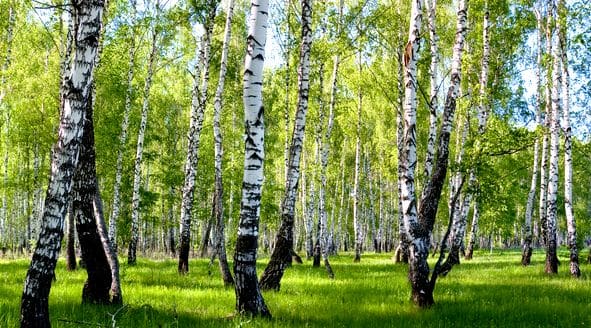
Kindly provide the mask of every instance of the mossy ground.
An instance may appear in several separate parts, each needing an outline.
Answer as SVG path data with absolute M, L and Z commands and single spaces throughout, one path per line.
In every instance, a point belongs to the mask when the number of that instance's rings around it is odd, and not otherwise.
M 392 264 L 391 254 L 364 254 L 361 263 L 353 263 L 349 254 L 333 257 L 331 261 L 336 278 L 332 280 L 328 279 L 324 268 L 312 268 L 310 262 L 294 266 L 286 272 L 280 292 L 265 292 L 264 297 L 273 315 L 271 320 L 234 316 L 234 290 L 223 286 L 217 267 L 208 268 L 208 260 L 191 260 L 188 276 L 178 276 L 175 259 L 160 261 L 140 259 L 137 266 L 129 267 L 122 261 L 121 274 L 125 304 L 123 310 L 119 307 L 81 304 L 81 291 L 86 275 L 84 270 L 67 272 L 63 261 L 59 262 L 50 298 L 50 312 L 53 327 L 113 327 L 111 315 L 120 309 L 115 319 L 117 327 L 375 327 L 591 327 L 591 265 L 582 265 L 583 276 L 579 280 L 569 277 L 567 252 L 560 252 L 562 264 L 559 275 L 549 276 L 543 273 L 544 254 L 540 251 L 534 253 L 532 266 L 523 267 L 519 264 L 520 256 L 518 251 L 497 251 L 491 254 L 487 252 L 476 252 L 474 261 L 464 261 L 445 278 L 439 279 L 435 293 L 436 305 L 426 311 L 418 308 L 409 302 L 410 288 L 406 278 L 406 266 Z M 0 258 L 0 327 L 18 327 L 20 298 L 29 259 L 8 260 Z M 259 274 L 267 261 L 266 257 L 259 261 Z

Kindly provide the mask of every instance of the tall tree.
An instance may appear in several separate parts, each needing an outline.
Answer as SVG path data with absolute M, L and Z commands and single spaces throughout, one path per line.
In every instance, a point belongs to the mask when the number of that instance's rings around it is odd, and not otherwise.
M 416 163 L 416 142 L 413 130 L 416 120 L 416 110 L 413 111 L 413 99 L 416 99 L 416 89 L 414 93 L 411 86 L 413 79 L 409 82 L 408 78 L 415 78 L 408 72 L 412 72 L 410 64 L 416 65 L 418 51 L 422 1 L 415 0 L 412 7 L 409 40 L 405 53 L 405 81 L 406 85 L 404 115 L 405 124 L 403 162 L 405 167 L 402 174 L 403 211 L 405 227 L 407 231 L 409 240 L 409 278 L 412 289 L 412 299 L 414 303 L 422 307 L 429 307 L 434 303 L 433 292 L 440 268 L 441 258 L 436 265 L 429 280 L 430 269 L 427 261 L 430 242 L 430 234 L 433 230 L 437 211 L 448 166 L 449 152 L 449 142 L 460 85 L 461 77 L 461 63 L 467 25 L 467 0 L 462 0 L 458 2 L 456 34 L 452 55 L 451 81 L 446 98 L 442 120 L 437 139 L 437 150 L 434 170 L 423 191 L 417 216 L 417 206 L 414 194 L 414 170 Z
M 244 171 L 242 189 L 242 197 L 237 240 L 234 258 L 235 291 L 236 295 L 236 309 L 239 313 L 267 317 L 271 316 L 260 291 L 256 271 L 256 266 L 261 199 L 263 179 L 264 149 L 264 112 L 262 98 L 263 72 L 269 4 L 268 0 L 253 0 L 251 3 L 244 76 L 243 97 L 245 115 L 245 131 L 246 135 L 245 144 Z
M 532 218 L 534 209 L 535 197 L 537 185 L 539 154 L 540 142 L 537 137 L 534 143 L 534 150 L 532 170 L 532 176 L 530 189 L 528 193 L 525 216 L 525 223 L 524 227 L 525 231 L 525 236 L 522 251 L 522 258 L 521 263 L 525 266 L 529 265 L 531 262 L 533 236 L 532 229 Z M 537 53 L 536 58 L 537 64 L 536 73 L 536 125 L 541 124 L 541 106 L 542 108 L 541 91 L 542 57 L 542 28 L 543 30 L 541 11 L 534 5 L 534 12 L 536 16 L 537 24 Z
M 564 185 L 564 199 L 567 224 L 567 242 L 570 252 L 570 272 L 573 277 L 580 277 L 579 258 L 577 244 L 577 239 L 576 222 L 573 211 L 573 197 L 572 192 L 573 184 L 572 177 L 573 173 L 572 152 L 572 132 L 570 122 L 570 76 L 568 67 L 567 38 L 567 9 L 563 0 L 558 0 L 558 29 L 562 69 L 562 82 L 563 102 L 562 106 L 563 114 L 564 154 L 564 172 L 565 176 Z
M 216 226 L 216 233 L 214 234 L 215 252 L 218 256 L 221 275 L 225 285 L 233 285 L 234 282 L 228 265 L 225 244 L 225 235 L 224 231 L 225 227 L 223 211 L 223 195 L 222 164 L 223 150 L 221 124 L 222 98 L 224 87 L 227 68 L 228 54 L 230 40 L 231 36 L 232 20 L 234 5 L 234 0 L 230 0 L 228 5 L 221 60 L 220 67 L 220 75 L 214 101 L 214 115 L 213 126 L 214 138 L 215 186 L 213 210 L 215 216 Z
M 293 233 L 295 210 L 295 206 L 300 175 L 300 162 L 303 145 L 308 107 L 310 68 L 310 53 L 312 42 L 312 0 L 301 0 L 302 12 L 302 26 L 301 33 L 300 62 L 298 68 L 298 106 L 295 116 L 294 127 L 292 135 L 288 162 L 289 166 L 284 195 L 281 205 L 281 224 L 276 237 L 275 246 L 269 262 L 260 280 L 261 288 L 279 290 L 281 279 L 287 266 L 291 263 L 293 248 Z
M 54 149 L 52 161 L 52 172 L 48 186 L 42 220 L 41 230 L 35 251 L 25 281 L 21 302 L 21 327 L 50 327 L 48 299 L 63 234 L 63 226 L 65 213 L 74 175 L 74 170 L 78 163 L 78 157 L 85 120 L 86 109 L 88 104 L 96 59 L 104 6 L 104 0 L 83 0 L 76 7 L 72 7 L 77 13 L 76 37 L 75 41 L 76 49 L 71 73 L 68 77 L 66 87 L 68 91 L 65 95 L 64 104 L 60 123 L 57 143 Z
M 183 274 L 188 273 L 189 267 L 189 254 L 191 238 L 191 222 L 195 188 L 195 180 L 198 161 L 198 154 L 203 123 L 206 101 L 210 56 L 211 38 L 218 1 L 212 0 L 208 0 L 206 8 L 206 19 L 204 23 L 205 32 L 201 39 L 201 46 L 198 51 L 195 67 L 192 95 L 190 124 L 187 136 L 188 141 L 187 154 L 185 165 L 185 178 L 182 193 L 182 197 L 180 221 L 180 236 L 178 273 Z M 204 72 L 202 81 L 201 77 L 202 69 Z
M 552 80 L 547 82 L 551 84 L 551 109 L 549 121 L 550 123 L 550 145 L 549 170 L 547 196 L 546 231 L 546 259 L 545 272 L 554 274 L 558 272 L 557 243 L 557 238 L 556 234 L 557 226 L 557 216 L 558 172 L 560 125 L 561 97 L 560 99 L 562 79 L 560 48 L 558 44 L 558 33 L 554 30 L 555 22 L 554 20 L 556 9 L 554 0 L 549 0 L 549 20 L 554 21 L 550 25 L 551 30 L 550 35 L 553 44 L 552 61 Z
M 488 0 L 485 3 L 485 11 L 483 21 L 483 51 L 481 65 L 479 100 L 477 118 L 478 116 L 478 131 L 479 135 L 483 135 L 486 131 L 489 113 L 487 102 L 487 93 L 489 70 L 489 65 L 491 49 L 490 44 L 490 14 L 488 6 Z M 476 198 L 474 201 L 474 212 L 471 227 L 468 245 L 466 252 L 465 258 L 470 260 L 473 256 L 473 251 L 477 236 L 480 216 L 479 202 Z M 468 195 L 464 201 L 464 206 L 461 214 L 466 218 L 468 214 L 469 210 L 470 201 L 473 191 L 476 187 L 477 172 L 472 168 L 470 171 L 469 183 L 471 188 L 467 191 Z
M 438 79 L 439 51 L 438 46 L 439 37 L 437 33 L 436 22 L 436 12 L 437 0 L 426 0 L 426 7 L 428 14 L 428 24 L 430 39 L 430 52 L 431 56 L 430 71 L 430 88 L 429 111 L 429 132 L 427 146 L 427 151 L 425 159 L 424 172 L 424 178 L 427 179 L 431 176 L 432 172 L 433 162 L 435 154 L 435 141 L 437 130 L 437 110 L 439 105 L 438 98 L 438 88 L 439 90 Z
M 151 49 L 148 61 L 148 65 L 147 74 L 144 86 L 143 102 L 142 106 L 140 126 L 139 127 L 136 148 L 136 153 L 134 165 L 134 174 L 132 200 L 131 227 L 131 238 L 128 253 L 128 264 L 132 265 L 136 264 L 137 258 L 137 247 L 139 239 L 140 202 L 140 190 L 142 171 L 142 161 L 144 149 L 144 141 L 150 105 L 150 93 L 157 54 L 157 43 L 158 35 L 155 23 L 152 23 L 151 38 Z M 159 3 L 155 5 L 158 7 Z
M 129 119 L 132 105 L 133 93 L 133 80 L 135 72 L 135 61 L 136 43 L 135 45 L 136 31 L 135 25 L 136 15 L 136 0 L 130 0 L 129 6 L 131 10 L 131 14 L 128 34 L 129 42 L 127 84 L 123 117 L 121 124 L 121 131 L 119 137 L 119 146 L 117 152 L 116 170 L 114 186 L 111 217 L 109 223 L 109 240 L 112 249 L 116 257 L 117 251 L 117 222 L 119 218 L 120 206 L 120 191 L 122 178 L 123 164 L 123 158 L 128 137 Z

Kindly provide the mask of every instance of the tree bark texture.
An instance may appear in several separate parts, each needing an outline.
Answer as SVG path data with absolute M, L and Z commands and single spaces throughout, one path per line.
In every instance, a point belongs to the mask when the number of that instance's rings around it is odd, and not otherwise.
M 98 231 L 93 209 L 93 200 L 98 191 L 96 175 L 96 157 L 94 145 L 93 106 L 92 102 L 89 98 L 87 109 L 84 130 L 80 147 L 77 166 L 74 176 L 72 191 L 72 211 L 75 218 L 77 232 L 83 259 L 88 276 L 82 292 L 82 303 L 89 303 L 108 304 L 110 300 L 109 292 L 112 280 L 110 266 Z
M 25 281 L 21 302 L 21 327 L 50 327 L 48 299 L 63 233 L 64 218 L 73 179 L 74 171 L 78 163 L 78 154 L 82 136 L 89 93 L 93 78 L 93 74 L 102 20 L 104 4 L 104 0 L 86 0 L 80 2 L 76 9 L 78 20 L 76 38 L 76 50 L 71 72 L 66 81 L 68 91 L 65 95 L 63 109 L 61 116 L 57 143 L 54 149 L 52 161 L 52 170 L 46 196 L 40 235 Z
M 298 69 L 298 104 L 294 122 L 294 129 L 292 135 L 289 154 L 285 193 L 281 205 L 281 223 L 275 241 L 275 246 L 269 262 L 260 280 L 261 288 L 279 290 L 282 277 L 286 268 L 290 264 L 293 251 L 293 234 L 295 210 L 300 173 L 300 162 L 303 145 L 308 107 L 310 76 L 310 53 L 312 42 L 312 0 L 302 0 L 302 25 L 301 34 L 300 63 Z
M 242 197 L 239 222 L 238 234 L 234 258 L 235 291 L 236 295 L 236 309 L 238 313 L 256 316 L 271 317 L 271 314 L 267 307 L 260 291 L 256 271 L 256 265 L 258 242 L 261 197 L 263 180 L 264 148 L 264 113 L 262 95 L 264 56 L 269 4 L 268 0 L 253 0 L 251 3 L 243 85 L 243 98 L 245 113 L 245 149 L 244 172 L 242 188 Z
M 566 8 L 563 0 L 558 0 L 558 28 L 562 68 L 563 115 L 564 151 L 564 194 L 565 211 L 567 224 L 567 242 L 570 252 L 570 272 L 573 277 L 578 278 L 581 274 L 579 264 L 579 257 L 577 245 L 577 239 L 576 222 L 573 211 L 573 200 L 572 189 L 573 185 L 572 178 L 573 173 L 572 154 L 572 132 L 570 122 L 570 78 L 568 66 L 566 17 Z
M 220 67 L 220 75 L 214 101 L 214 119 L 213 123 L 214 141 L 215 145 L 214 149 L 215 165 L 215 186 L 213 210 L 215 217 L 216 224 L 214 237 L 215 251 L 218 254 L 220 271 L 224 285 L 233 285 L 234 283 L 228 264 L 225 243 L 225 228 L 223 204 L 223 188 L 222 173 L 223 151 L 221 124 L 222 99 L 227 68 L 228 54 L 229 44 L 231 36 L 231 27 L 234 5 L 234 0 L 230 0 L 227 13 Z
M 546 225 L 546 258 L 545 273 L 557 274 L 558 270 L 557 246 L 557 238 L 556 234 L 557 226 L 557 206 L 558 184 L 558 176 L 559 145 L 561 97 L 560 99 L 562 78 L 561 73 L 561 67 L 560 48 L 557 40 L 558 33 L 552 31 L 551 35 L 553 44 L 553 57 L 551 97 L 550 136 L 550 148 L 547 204 Z M 550 8 L 550 15 L 554 15 L 555 8 Z
M 144 87 L 143 103 L 136 147 L 136 153 L 134 167 L 134 174 L 132 200 L 131 227 L 131 238 L 128 253 L 128 265 L 135 265 L 137 260 L 137 249 L 139 238 L 140 204 L 140 190 L 142 170 L 141 171 L 145 135 L 148 119 L 148 115 L 150 104 L 150 92 L 157 53 L 157 37 L 156 28 L 152 27 L 151 49 L 148 61 L 148 69 Z
M 422 194 L 417 219 L 416 203 L 413 196 L 406 196 L 410 191 L 414 191 L 414 180 L 407 163 L 413 163 L 407 159 L 416 159 L 416 153 L 412 154 L 408 149 L 413 149 L 412 145 L 409 145 L 412 138 L 408 138 L 411 134 L 407 133 L 412 122 L 407 123 L 407 117 L 412 119 L 412 113 L 407 113 L 405 107 L 405 157 L 403 161 L 406 165 L 406 169 L 403 175 L 403 208 L 405 225 L 410 238 L 409 277 L 412 289 L 412 301 L 421 307 L 430 307 L 434 302 L 433 296 L 434 282 L 429 280 L 429 267 L 427 261 L 430 242 L 430 233 L 432 232 L 448 166 L 450 137 L 455 109 L 460 87 L 462 54 L 467 28 L 467 0 L 460 0 L 458 4 L 456 34 L 453 50 L 451 78 L 451 83 L 447 93 L 441 125 L 438 135 L 437 149 L 433 174 L 428 181 Z M 422 2 L 419 0 L 413 3 L 413 13 L 410 18 L 416 17 L 411 26 L 411 37 L 413 30 L 412 26 L 416 26 L 415 20 L 420 22 L 420 9 Z M 407 58 L 418 55 L 412 52 Z
M 122 178 L 123 164 L 123 158 L 128 137 L 129 119 L 132 105 L 133 91 L 133 81 L 135 69 L 135 53 L 136 49 L 135 42 L 135 28 L 136 6 L 136 0 L 130 0 L 130 7 L 132 11 L 129 39 L 130 39 L 127 80 L 127 84 L 123 117 L 119 139 L 119 147 L 117 155 L 116 170 L 113 195 L 112 211 L 109 223 L 109 241 L 115 256 L 117 256 L 117 222 L 119 218 L 120 206 L 120 191 Z
M 194 79 L 192 94 L 191 113 L 189 130 L 187 136 L 188 142 L 187 155 L 184 172 L 185 172 L 185 178 L 182 193 L 182 197 L 180 221 L 179 256 L 178 272 L 185 275 L 189 270 L 189 256 L 191 237 L 191 230 L 192 212 L 195 188 L 195 180 L 198 161 L 198 154 L 200 143 L 200 139 L 204 116 L 205 106 L 205 96 L 207 93 L 207 80 L 208 74 L 204 74 L 203 81 L 201 80 L 202 64 L 203 66 L 203 71 L 208 71 L 210 59 L 211 34 L 213 29 L 215 14 L 218 2 L 213 0 L 208 0 L 208 18 L 205 23 L 205 32 L 202 39 L 195 66 Z

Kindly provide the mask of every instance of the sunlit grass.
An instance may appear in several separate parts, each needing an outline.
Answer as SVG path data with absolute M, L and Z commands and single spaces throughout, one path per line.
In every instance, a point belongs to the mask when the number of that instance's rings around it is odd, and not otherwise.
M 406 267 L 392 264 L 391 254 L 365 254 L 360 264 L 354 264 L 350 255 L 334 256 L 331 261 L 337 279 L 328 279 L 324 268 L 312 268 L 309 262 L 302 265 L 296 265 L 286 272 L 280 292 L 265 292 L 264 296 L 274 318 L 269 320 L 233 316 L 235 298 L 233 289 L 224 287 L 216 267 L 208 268 L 208 260 L 192 260 L 190 265 L 191 272 L 186 276 L 177 275 L 175 260 L 156 261 L 140 259 L 137 266 L 129 267 L 123 261 L 121 269 L 125 307 L 81 305 L 81 291 L 86 275 L 84 270 L 66 272 L 64 262 L 59 261 L 50 299 L 51 320 L 54 327 L 112 327 L 112 313 L 120 310 L 115 318 L 118 327 L 300 327 L 304 326 L 325 327 L 591 327 L 591 266 L 584 263 L 582 279 L 571 279 L 567 271 L 568 258 L 565 252 L 560 253 L 563 264 L 557 277 L 543 274 L 544 253 L 535 252 L 532 266 L 525 268 L 519 265 L 520 255 L 517 251 L 493 252 L 478 252 L 473 261 L 463 263 L 452 270 L 448 277 L 440 279 L 435 291 L 436 305 L 428 310 L 420 310 L 409 302 L 410 289 L 406 276 Z M 29 259 L 12 260 L 0 259 L 0 327 L 18 327 L 20 296 Z M 259 261 L 259 273 L 263 269 L 267 259 Z

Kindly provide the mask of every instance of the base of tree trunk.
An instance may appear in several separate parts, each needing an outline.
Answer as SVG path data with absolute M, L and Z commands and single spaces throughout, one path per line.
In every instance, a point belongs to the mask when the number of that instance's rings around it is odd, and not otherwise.
M 260 279 L 259 283 L 261 290 L 273 290 L 280 291 L 280 283 L 285 270 L 291 263 L 293 251 L 291 246 L 293 243 L 286 240 L 279 235 L 278 236 L 277 241 L 270 260 L 263 273 Z
M 334 273 L 331 266 L 329 261 L 328 258 L 324 260 L 324 264 L 327 271 L 328 276 L 330 279 L 334 279 Z
M 523 247 L 521 264 L 524 266 L 526 266 L 530 265 L 531 261 L 532 251 L 531 245 L 526 241 L 526 242 Z
M 181 248 L 179 252 L 179 256 L 178 273 L 183 275 L 188 273 L 189 271 L 189 260 L 188 262 L 190 248 L 189 250 L 188 244 L 186 247 L 181 246 Z
M 355 263 L 359 263 L 361 259 L 361 257 L 359 253 L 356 253 L 353 261 Z
M 320 267 L 321 257 L 320 251 L 320 247 L 319 243 L 317 243 L 314 249 L 313 263 L 313 267 Z
M 571 259 L 570 266 L 570 270 L 571 276 L 575 278 L 579 278 L 581 275 L 581 273 L 578 261 L 572 261 Z
M 292 258 L 292 262 L 294 262 L 298 264 L 303 264 L 302 258 L 293 250 L 292 251 L 292 255 L 291 253 Z
M 466 251 L 464 258 L 466 260 L 472 260 L 473 258 L 473 254 L 474 246 L 470 243 Z
M 421 308 L 430 308 L 433 304 L 434 306 L 433 290 L 429 288 L 426 289 L 420 292 L 413 289 L 412 294 L 412 299 L 413 303 Z
M 547 251 L 546 258 L 545 268 L 545 272 L 549 274 L 557 274 L 558 272 L 558 265 L 559 263 L 556 252 L 556 249 L 549 248 Z

